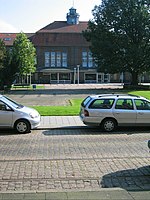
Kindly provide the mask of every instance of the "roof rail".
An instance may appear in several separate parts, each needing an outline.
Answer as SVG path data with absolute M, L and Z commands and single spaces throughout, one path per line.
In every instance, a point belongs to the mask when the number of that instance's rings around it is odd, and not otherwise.
M 98 97 L 102 97 L 106 96 L 115 95 L 114 93 L 109 94 L 111 93 L 108 94 L 107 92 L 106 94 L 102 94 L 98 95 Z
M 123 94 L 111 93 L 112 94 L 108 93 L 110 94 L 105 93 L 107 94 L 102 94 L 98 95 L 98 97 L 102 97 L 114 95 L 118 97 L 121 96 L 127 96 L 140 97 L 140 96 L 132 94 L 125 94 L 121 93 Z
M 141 97 L 139 95 L 129 94 L 128 95 L 128 96 L 139 97 Z

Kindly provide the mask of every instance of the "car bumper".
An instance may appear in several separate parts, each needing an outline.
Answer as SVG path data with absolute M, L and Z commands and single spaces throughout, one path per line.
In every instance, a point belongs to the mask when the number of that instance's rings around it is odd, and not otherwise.
M 31 129 L 35 129 L 40 126 L 41 121 L 41 117 L 39 116 L 38 118 L 34 118 L 31 122 L 30 120 L 31 125 Z

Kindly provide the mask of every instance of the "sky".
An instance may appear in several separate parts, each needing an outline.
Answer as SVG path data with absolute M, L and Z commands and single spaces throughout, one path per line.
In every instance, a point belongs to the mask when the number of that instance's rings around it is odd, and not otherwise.
M 77 14 L 78 12 L 80 16 L 79 21 L 87 21 L 93 18 L 92 13 L 92 11 L 95 5 L 99 5 L 101 4 L 101 0 L 8 0 L 0 0 L 0 32 L 3 33 L 17 33 L 23 31 L 21 32 L 28 33 L 34 33 L 40 29 L 51 23 L 55 21 L 66 21 L 66 15 L 69 11 L 70 8 L 73 7 L 77 9 Z

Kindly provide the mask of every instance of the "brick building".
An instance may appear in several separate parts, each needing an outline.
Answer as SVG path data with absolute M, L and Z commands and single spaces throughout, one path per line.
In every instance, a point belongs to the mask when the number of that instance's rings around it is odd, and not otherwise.
M 89 44 L 82 35 L 82 31 L 87 29 L 88 21 L 79 21 L 79 14 L 77 13 L 75 8 L 71 8 L 67 14 L 66 21 L 55 21 L 41 29 L 35 33 L 26 33 L 28 38 L 32 41 L 36 49 L 37 55 L 37 68 L 36 72 L 32 76 L 32 83 L 93 83 L 110 82 L 110 74 L 97 73 L 96 67 L 91 53 L 89 49 Z M 15 38 L 17 34 L 15 33 L 0 33 L 0 38 L 3 39 L 7 47 L 12 47 Z
M 86 30 L 88 25 L 88 21 L 79 21 L 79 15 L 76 11 L 76 9 L 72 7 L 69 11 L 66 16 L 66 21 L 55 21 L 41 29 L 35 33 L 26 33 L 28 38 L 32 41 L 36 49 L 37 57 L 37 67 L 36 71 L 32 76 L 32 83 L 87 83 L 98 83 L 121 82 L 130 82 L 130 75 L 125 73 L 123 74 L 106 74 L 98 72 L 97 71 L 95 63 L 89 48 L 89 44 L 83 36 L 82 31 Z M 7 47 L 12 47 L 16 34 L 14 33 L 0 33 L 0 38 L 4 40 Z M 141 79 L 143 81 L 148 81 L 149 77 L 142 76 Z
M 96 67 L 89 48 L 89 44 L 83 36 L 82 31 L 87 29 L 88 22 L 83 21 L 79 22 L 79 15 L 74 8 L 71 8 L 67 14 L 67 21 L 56 21 L 50 24 L 36 32 L 32 39 L 37 51 L 37 71 L 33 78 L 35 82 L 42 83 L 74 83 L 78 82 L 83 83 L 87 83 L 91 82 L 95 83 L 102 82 L 110 82 L 110 75 L 101 73 L 97 73 Z

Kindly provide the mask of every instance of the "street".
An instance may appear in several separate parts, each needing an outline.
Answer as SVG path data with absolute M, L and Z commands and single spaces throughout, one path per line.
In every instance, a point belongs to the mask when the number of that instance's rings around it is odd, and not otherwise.
M 88 189 L 109 188 L 118 187 L 126 189 L 134 188 L 141 189 L 149 186 L 150 180 L 150 154 L 147 145 L 147 141 L 150 137 L 150 132 L 148 128 L 143 128 L 119 129 L 118 131 L 111 133 L 105 133 L 97 129 L 86 128 L 78 129 L 69 128 L 65 129 L 61 128 L 56 128 L 49 130 L 33 130 L 28 134 L 17 134 L 11 130 L 1 130 L 0 139 L 0 188 L 1 192 L 10 191 L 31 191 L 36 190 L 40 191 L 45 190 L 72 189 Z
M 91 199 L 119 199 L 149 199 L 150 183 L 150 153 L 146 143 L 150 138 L 150 128 L 136 128 L 134 127 L 118 128 L 115 132 L 107 133 L 97 128 L 86 127 L 81 121 L 78 116 L 50 116 L 42 116 L 41 127 L 37 130 L 33 130 L 28 134 L 18 134 L 11 130 L 0 130 L 0 199 L 31 199 L 49 200 L 60 199 Z M 15 90 L 6 95 L 16 101 L 26 106 L 35 105 L 52 105 L 50 106 L 60 105 L 67 106 L 70 99 L 79 98 L 84 98 L 90 94 L 113 93 L 118 85 L 83 85 L 45 85 L 45 90 Z

